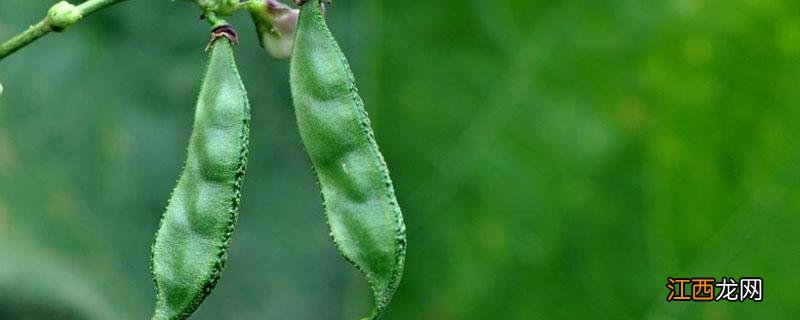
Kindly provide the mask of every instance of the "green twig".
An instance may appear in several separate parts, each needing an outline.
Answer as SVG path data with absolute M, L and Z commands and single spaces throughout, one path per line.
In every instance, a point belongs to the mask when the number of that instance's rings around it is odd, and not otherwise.
M 26 46 L 51 32 L 62 32 L 69 26 L 78 20 L 95 12 L 112 5 L 122 2 L 127 0 L 88 0 L 76 6 L 72 6 L 64 2 L 59 3 L 53 6 L 46 17 L 34 25 L 30 26 L 27 30 L 21 33 L 0 45 L 0 61 L 20 49 Z M 72 14 L 77 18 L 64 20 L 64 14 Z M 70 9 L 74 12 L 63 12 Z M 58 8 L 64 10 L 53 10 Z

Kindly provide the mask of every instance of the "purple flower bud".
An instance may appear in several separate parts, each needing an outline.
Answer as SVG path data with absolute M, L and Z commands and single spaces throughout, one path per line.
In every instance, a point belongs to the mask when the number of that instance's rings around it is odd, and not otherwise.
M 251 1 L 247 7 L 255 23 L 261 45 L 272 56 L 278 59 L 286 59 L 291 56 L 292 48 L 299 15 L 299 10 L 290 7 L 275 0 L 265 0 L 261 1 Z

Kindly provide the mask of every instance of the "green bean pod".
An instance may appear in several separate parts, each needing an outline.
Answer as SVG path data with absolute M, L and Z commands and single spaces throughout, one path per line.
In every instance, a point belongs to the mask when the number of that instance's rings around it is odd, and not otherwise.
M 327 27 L 320 2 L 315 0 L 302 5 L 290 67 L 291 88 L 299 130 L 320 186 L 327 219 L 335 245 L 342 255 L 364 274 L 372 290 L 375 304 L 371 319 L 380 318 L 400 282 L 404 264 L 406 245 L 405 228 L 386 164 L 377 146 L 366 111 L 356 89 L 353 76 L 344 55 Z
M 249 102 L 235 63 L 232 45 L 229 40 L 219 37 L 210 44 L 210 56 L 195 111 L 193 129 L 188 148 L 188 154 L 184 167 L 162 219 L 152 248 L 151 269 L 157 293 L 156 306 L 153 320 L 171 320 L 188 318 L 211 291 L 219 279 L 227 259 L 226 253 L 238 214 L 240 194 L 248 153 L 250 112 Z

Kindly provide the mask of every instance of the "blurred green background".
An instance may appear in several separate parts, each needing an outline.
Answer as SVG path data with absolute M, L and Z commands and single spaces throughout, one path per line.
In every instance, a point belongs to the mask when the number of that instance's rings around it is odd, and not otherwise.
M 794 290 L 800 288 L 800 14 L 800 2 L 759 0 L 590 1 L 478 0 L 448 1 L 337 1 L 328 12 L 332 29 L 348 56 L 392 174 L 408 228 L 408 255 L 404 279 L 384 319 L 792 319 L 800 312 Z M 160 0 L 132 0 L 90 17 L 64 34 L 52 34 L 0 63 L 0 79 L 6 90 L 0 98 L 0 319 L 148 319 L 155 292 L 149 274 L 149 248 L 160 217 L 183 162 L 209 32 L 193 4 Z M 270 59 L 259 47 L 250 19 L 242 13 L 231 19 L 243 38 L 236 55 L 253 107 L 251 154 L 240 218 L 230 253 L 230 264 L 218 286 L 192 319 L 354 319 L 369 312 L 369 293 L 360 275 L 338 256 L 327 234 L 318 192 L 295 125 L 288 85 L 288 63 Z M 665 303 L 667 277 L 764 277 L 764 302 Z M 0 38 L 6 39 L 41 18 L 53 1 L 1 0 Z

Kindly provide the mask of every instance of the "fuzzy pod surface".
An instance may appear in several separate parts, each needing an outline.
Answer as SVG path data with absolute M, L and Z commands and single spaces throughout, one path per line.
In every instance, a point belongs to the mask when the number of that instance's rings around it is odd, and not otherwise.
M 238 214 L 242 183 L 248 155 L 250 111 L 249 102 L 235 63 L 232 45 L 226 37 L 216 38 L 211 45 L 206 72 L 201 87 L 195 111 L 193 129 L 189 142 L 187 158 L 182 172 L 164 213 L 152 247 L 151 270 L 157 292 L 156 305 L 153 320 L 171 320 L 188 318 L 208 295 L 219 279 L 227 259 L 227 250 Z
M 378 148 L 368 117 L 358 93 L 346 58 L 326 25 L 322 5 L 318 0 L 312 0 L 302 6 L 291 60 L 290 75 L 291 89 L 299 131 L 320 186 L 327 220 L 335 246 L 343 256 L 363 273 L 372 289 L 375 307 L 370 319 L 379 319 L 392 297 L 400 281 L 404 265 L 406 246 L 405 226 L 385 161 Z

